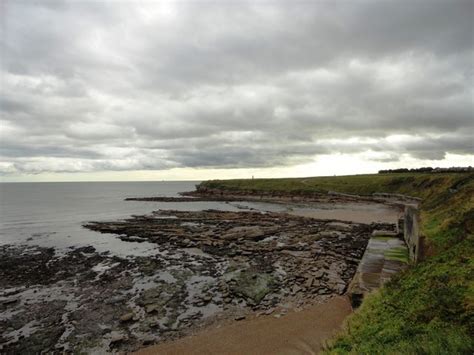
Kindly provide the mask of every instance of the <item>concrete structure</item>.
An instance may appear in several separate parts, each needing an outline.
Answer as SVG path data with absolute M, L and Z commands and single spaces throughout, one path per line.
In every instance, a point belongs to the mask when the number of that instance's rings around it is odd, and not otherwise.
M 425 247 L 425 240 L 420 231 L 420 213 L 418 207 L 418 203 L 416 202 L 399 206 L 404 208 L 403 216 L 399 221 L 395 232 L 379 230 L 374 231 L 353 279 L 348 288 L 348 292 L 353 308 L 358 307 L 366 294 L 380 287 L 396 273 L 407 268 L 410 263 L 416 263 L 424 259 Z M 396 196 L 400 199 L 401 196 Z M 411 199 L 407 197 L 406 200 Z
M 389 232 L 385 237 L 379 230 L 379 233 L 370 239 L 368 245 L 354 277 L 348 288 L 348 293 L 351 300 L 351 304 L 355 308 L 359 306 L 364 296 L 374 290 L 379 288 L 395 274 L 408 267 L 407 247 L 402 238 L 393 235 L 393 232 Z
M 420 213 L 417 205 L 406 205 L 405 207 L 403 223 L 403 235 L 405 242 L 408 247 L 409 251 L 409 257 L 411 262 L 416 263 L 419 261 L 423 260 L 425 251 L 425 238 L 421 235 L 420 230 Z

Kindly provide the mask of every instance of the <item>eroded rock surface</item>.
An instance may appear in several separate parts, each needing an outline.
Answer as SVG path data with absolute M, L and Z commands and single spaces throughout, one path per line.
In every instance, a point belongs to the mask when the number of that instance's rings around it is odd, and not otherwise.
M 159 211 L 147 216 L 136 216 L 130 219 L 112 222 L 91 222 L 85 227 L 99 232 L 115 234 L 124 241 L 148 241 L 156 244 L 161 252 L 152 257 L 137 257 L 125 259 L 98 253 L 92 247 L 75 249 L 63 256 L 56 256 L 53 249 L 5 246 L 0 247 L 0 352 L 83 351 L 130 351 L 160 341 L 185 335 L 199 327 L 220 319 L 238 319 L 251 312 L 270 315 L 276 309 L 300 307 L 323 300 L 334 294 L 342 294 L 352 278 L 372 232 L 376 229 L 390 230 L 391 226 L 376 224 L 370 225 L 320 220 L 275 213 L 241 212 L 210 211 L 195 212 Z

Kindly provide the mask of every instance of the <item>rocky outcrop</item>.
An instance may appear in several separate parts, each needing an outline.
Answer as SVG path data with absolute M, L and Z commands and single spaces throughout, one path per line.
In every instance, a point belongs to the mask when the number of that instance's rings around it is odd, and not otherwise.
M 100 254 L 92 247 L 78 248 L 58 257 L 52 249 L 0 246 L 0 306 L 0 352 L 10 353 L 43 352 L 129 352 L 146 345 L 189 334 L 199 327 L 221 319 L 241 319 L 251 312 L 263 315 L 281 316 L 289 308 L 301 308 L 314 303 L 321 302 L 335 294 L 344 293 L 355 271 L 373 230 L 391 228 L 386 225 L 368 225 L 330 220 L 319 220 L 276 213 L 207 211 L 198 212 L 161 211 L 145 216 L 136 216 L 127 220 L 87 223 L 87 228 L 104 233 L 103 238 L 119 238 L 130 243 L 131 248 L 139 242 L 147 241 L 156 245 L 155 253 L 145 257 L 121 258 L 104 253 Z

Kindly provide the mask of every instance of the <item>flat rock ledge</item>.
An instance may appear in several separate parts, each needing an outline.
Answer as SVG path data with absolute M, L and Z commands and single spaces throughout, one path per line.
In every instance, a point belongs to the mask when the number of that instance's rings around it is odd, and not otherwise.
M 301 309 L 345 292 L 355 273 L 373 232 L 377 230 L 394 231 L 395 226 L 384 224 L 360 224 L 329 220 L 320 220 L 277 213 L 208 211 L 199 212 L 157 211 L 149 215 L 133 217 L 125 220 L 87 223 L 84 227 L 103 233 L 103 238 L 119 238 L 134 245 L 144 241 L 156 244 L 156 255 L 144 257 L 121 258 L 104 253 L 100 254 L 92 247 L 73 249 L 65 255 L 56 255 L 54 249 L 11 246 L 0 246 L 0 353 L 41 352 L 77 352 L 132 351 L 148 345 L 188 335 L 200 328 L 224 319 L 237 321 L 250 314 L 279 318 L 292 309 Z

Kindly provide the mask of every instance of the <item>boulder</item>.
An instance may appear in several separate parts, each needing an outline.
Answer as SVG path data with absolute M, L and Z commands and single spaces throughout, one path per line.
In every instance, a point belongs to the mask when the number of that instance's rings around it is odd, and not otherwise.
M 232 287 L 232 292 L 238 295 L 240 295 L 247 299 L 247 301 L 252 301 L 256 304 L 259 304 L 262 300 L 272 289 L 275 285 L 275 281 L 274 277 L 270 274 L 264 273 L 259 273 L 246 270 L 237 273 L 234 277 L 235 283 Z

